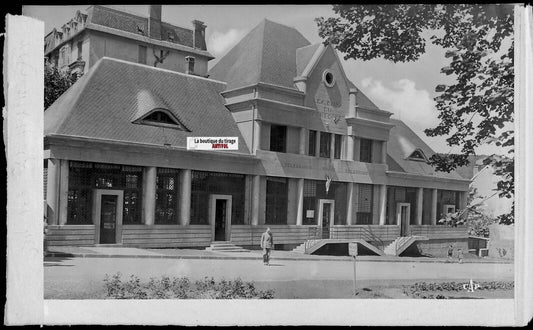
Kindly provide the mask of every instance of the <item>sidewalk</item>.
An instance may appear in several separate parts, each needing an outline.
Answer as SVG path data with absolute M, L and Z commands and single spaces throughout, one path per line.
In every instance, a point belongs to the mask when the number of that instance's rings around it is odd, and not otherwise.
M 215 252 L 197 249 L 146 249 L 116 246 L 110 247 L 99 246 L 89 247 L 59 246 L 54 246 L 49 248 L 46 258 L 142 258 L 179 259 L 207 259 L 248 260 L 258 260 L 262 259 L 262 250 L 253 250 L 246 252 Z M 353 257 L 344 256 L 308 255 L 290 251 L 274 250 L 272 253 L 272 259 L 283 260 L 308 260 L 313 261 L 317 260 L 328 261 L 351 261 Z M 381 256 L 358 256 L 357 260 L 361 261 L 380 262 L 412 262 L 435 263 L 445 263 L 447 258 L 411 257 Z M 472 255 L 472 258 L 465 258 L 462 263 L 489 263 L 512 264 L 514 260 L 487 258 L 478 258 Z M 457 263 L 456 259 L 453 263 Z

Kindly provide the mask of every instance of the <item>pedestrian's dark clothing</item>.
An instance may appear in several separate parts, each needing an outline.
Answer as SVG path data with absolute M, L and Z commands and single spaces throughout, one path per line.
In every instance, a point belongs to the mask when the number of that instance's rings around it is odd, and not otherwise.
M 274 246 L 274 242 L 272 233 L 268 232 L 264 232 L 261 237 L 261 247 L 263 250 L 263 262 L 267 265 L 269 264 L 270 256 L 270 252 L 271 250 Z

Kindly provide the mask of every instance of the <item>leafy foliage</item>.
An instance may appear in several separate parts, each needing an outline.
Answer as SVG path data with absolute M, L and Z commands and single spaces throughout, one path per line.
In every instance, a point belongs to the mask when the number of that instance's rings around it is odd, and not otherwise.
M 146 283 L 141 282 L 139 278 L 132 274 L 129 280 L 124 282 L 121 278 L 122 274 L 119 272 L 111 276 L 106 274 L 104 281 L 107 296 L 116 299 L 273 299 L 274 292 L 271 290 L 261 291 L 257 291 L 252 282 L 244 282 L 239 278 L 233 281 L 222 280 L 217 282 L 212 278 L 205 278 L 192 284 L 188 278 L 184 277 L 171 279 L 167 276 L 162 276 L 160 280 L 152 278 Z
M 473 155 L 477 147 L 487 143 L 511 148 L 506 156 L 492 155 L 486 158 L 486 164 L 490 164 L 501 178 L 497 185 L 500 197 L 514 197 L 514 131 L 508 128 L 514 119 L 513 104 L 514 100 L 513 31 L 513 5 L 452 4 L 446 5 L 411 4 L 407 5 L 333 5 L 334 17 L 316 19 L 319 29 L 319 35 L 345 54 L 345 58 L 368 60 L 382 58 L 395 62 L 417 61 L 424 52 L 428 41 L 447 50 L 445 56 L 450 59 L 449 64 L 441 69 L 441 73 L 454 77 L 456 83 L 449 85 L 440 84 L 434 89 L 439 94 L 435 99 L 440 121 L 436 127 L 424 130 L 428 136 L 447 136 L 446 140 L 449 146 L 461 146 L 461 152 L 457 154 L 437 154 L 430 158 L 430 163 L 438 170 L 447 172 L 468 164 L 468 156 Z M 500 223 L 514 223 L 514 217 L 512 212 L 499 218 Z
M 488 226 L 496 222 L 496 219 L 493 218 L 486 214 L 482 207 L 483 203 L 487 198 L 484 196 L 480 196 L 476 188 L 471 187 L 469 193 L 467 201 L 467 205 L 465 209 L 459 210 L 453 213 L 450 213 L 438 221 L 450 226 L 463 225 L 467 225 L 469 235 L 488 238 L 490 232 Z
M 74 84 L 79 77 L 80 76 L 69 71 L 63 72 L 57 69 L 57 67 L 50 65 L 46 62 L 44 72 L 44 85 L 45 89 L 44 94 L 44 108 L 46 109 L 52 104 L 73 84 Z

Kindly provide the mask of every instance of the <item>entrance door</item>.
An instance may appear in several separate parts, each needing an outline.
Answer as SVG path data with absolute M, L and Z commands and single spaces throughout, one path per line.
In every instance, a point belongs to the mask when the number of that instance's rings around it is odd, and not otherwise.
M 333 224 L 334 220 L 334 200 L 321 199 L 319 202 L 319 219 L 320 223 L 319 223 L 322 233 L 321 239 L 330 239 L 330 228 Z
M 408 231 L 410 219 L 410 204 L 408 203 L 398 203 L 397 206 L 397 224 L 401 226 L 400 231 L 400 236 L 408 236 L 409 234 L 409 229 Z
M 215 202 L 215 235 L 214 240 L 217 241 L 225 241 L 226 225 L 225 227 L 226 217 L 226 205 L 227 201 L 223 199 L 217 199 Z
M 97 189 L 93 190 L 93 205 L 92 209 L 93 221 L 95 230 L 94 241 L 95 244 L 122 244 L 122 229 L 123 207 L 123 190 Z
M 117 195 L 101 195 L 101 206 L 100 229 L 100 244 L 116 244 L 116 235 L 117 213 Z
M 215 241 L 230 241 L 231 237 L 231 221 L 232 199 L 232 195 L 221 195 L 211 194 L 209 201 L 209 215 L 210 223 L 212 226 L 212 239 Z

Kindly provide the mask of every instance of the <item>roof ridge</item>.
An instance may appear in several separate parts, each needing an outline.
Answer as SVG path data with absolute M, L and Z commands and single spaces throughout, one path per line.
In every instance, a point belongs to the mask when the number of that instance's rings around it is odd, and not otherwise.
M 266 22 L 269 21 L 265 18 L 264 18 L 262 26 L 262 30 L 263 29 L 261 34 L 262 36 L 261 49 L 259 53 L 261 57 L 259 61 L 258 71 L 259 73 L 259 81 L 260 83 L 263 79 L 262 78 L 262 72 L 263 62 L 265 47 L 265 40 Z
M 106 60 L 113 61 L 125 64 L 136 66 L 147 69 L 166 72 L 183 76 L 191 78 L 199 79 L 222 84 L 226 85 L 227 83 L 225 82 L 200 76 L 188 74 L 180 72 L 162 68 L 149 66 L 150 65 L 142 64 L 138 63 L 120 59 L 111 57 L 103 56 L 105 57 L 100 58 L 96 63 Z

